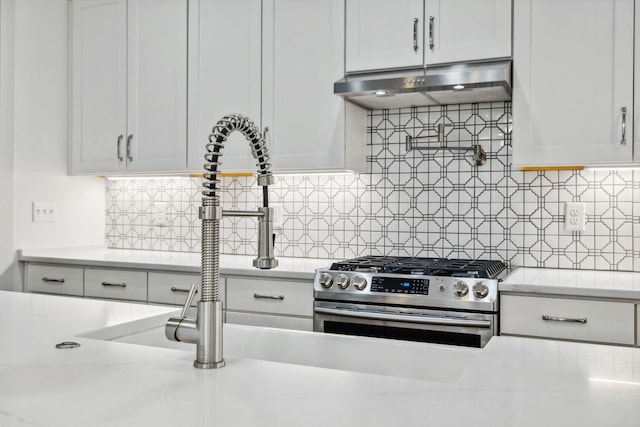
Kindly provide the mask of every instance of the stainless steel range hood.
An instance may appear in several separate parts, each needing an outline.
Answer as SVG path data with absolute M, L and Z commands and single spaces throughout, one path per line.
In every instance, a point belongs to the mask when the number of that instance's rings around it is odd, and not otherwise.
M 404 107 L 502 101 L 511 99 L 511 60 L 476 63 L 470 63 L 412 69 L 400 71 L 352 74 L 334 83 L 334 93 L 358 105 L 370 109 L 400 108 Z

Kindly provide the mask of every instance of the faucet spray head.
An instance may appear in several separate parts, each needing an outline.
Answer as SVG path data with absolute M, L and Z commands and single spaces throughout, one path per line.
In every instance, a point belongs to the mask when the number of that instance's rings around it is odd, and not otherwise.
M 273 223 L 274 209 L 267 207 L 261 207 L 257 209 L 261 214 L 258 221 L 258 254 L 257 258 L 253 260 L 253 266 L 260 269 L 271 269 L 278 266 L 278 262 L 274 255 L 274 250 L 275 236 L 273 232 Z

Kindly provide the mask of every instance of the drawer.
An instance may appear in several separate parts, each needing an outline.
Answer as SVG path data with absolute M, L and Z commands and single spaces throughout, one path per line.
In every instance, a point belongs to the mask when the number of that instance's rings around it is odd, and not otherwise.
M 313 331 L 313 322 L 312 318 L 291 317 L 274 315 L 226 311 L 226 322 L 228 323 L 255 326 L 306 331 Z
M 89 297 L 115 299 L 135 301 L 147 301 L 147 273 L 139 271 L 120 270 L 114 269 L 85 269 L 85 296 Z
M 245 311 L 263 313 L 291 315 L 313 317 L 313 285 L 312 281 L 307 282 L 299 281 L 275 280 L 271 279 L 267 280 L 232 277 L 226 277 L 226 286 L 227 310 Z
M 606 343 L 633 345 L 635 341 L 635 308 L 633 303 L 571 299 L 565 298 L 530 297 L 510 295 L 502 295 L 500 302 L 500 333 L 507 335 L 518 335 Z M 559 319 L 582 319 L 586 319 L 586 323 L 563 321 Z M 544 320 L 542 316 L 549 316 L 550 320 Z
M 27 264 L 26 269 L 26 288 L 27 292 L 34 292 L 82 296 L 83 294 L 83 269 L 78 267 L 67 267 L 32 264 Z
M 195 307 L 200 299 L 200 283 L 201 281 L 200 274 L 185 274 L 171 273 L 149 272 L 148 277 L 148 301 L 154 303 L 177 305 L 184 305 L 189 290 L 192 284 L 198 285 L 198 290 L 192 302 L 191 306 Z M 225 293 L 224 278 L 220 278 L 219 296 L 225 307 Z

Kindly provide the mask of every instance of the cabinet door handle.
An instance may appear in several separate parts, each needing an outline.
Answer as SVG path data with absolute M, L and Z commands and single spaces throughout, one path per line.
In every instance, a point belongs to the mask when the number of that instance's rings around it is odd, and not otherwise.
M 117 141 L 117 157 L 120 162 L 122 162 L 124 159 L 121 154 L 121 144 L 123 139 L 123 135 L 119 135 Z
M 626 140 L 626 116 L 627 110 L 626 106 L 621 108 L 622 114 L 622 137 L 620 143 L 622 145 L 626 145 L 627 141 Z
M 418 18 L 414 18 L 413 23 L 413 48 L 414 52 L 418 52 L 419 48 L 418 41 L 418 26 L 419 20 Z
M 133 162 L 133 158 L 131 152 L 131 147 L 132 143 L 133 135 L 129 135 L 127 138 L 126 151 L 126 155 L 129 162 Z
M 124 288 L 128 285 L 127 284 L 123 282 L 123 283 L 101 282 L 102 286 L 109 287 L 119 287 Z
M 429 19 L 429 47 L 433 52 L 434 46 L 434 16 L 430 16 Z
M 174 286 L 173 286 L 169 289 L 173 292 L 179 292 L 186 293 L 190 292 L 190 289 L 180 288 L 178 288 Z M 196 293 L 198 292 L 196 288 L 195 294 Z
M 583 317 L 579 318 L 570 318 L 558 317 L 550 316 L 545 314 L 541 316 L 542 320 L 547 321 L 566 322 L 577 323 L 586 324 L 587 322 L 587 318 Z
M 284 300 L 284 296 L 282 295 L 266 295 L 254 293 L 253 296 L 256 299 L 261 299 L 280 300 Z
M 43 282 L 54 283 L 65 283 L 65 279 L 63 278 L 53 278 L 43 277 L 42 280 Z

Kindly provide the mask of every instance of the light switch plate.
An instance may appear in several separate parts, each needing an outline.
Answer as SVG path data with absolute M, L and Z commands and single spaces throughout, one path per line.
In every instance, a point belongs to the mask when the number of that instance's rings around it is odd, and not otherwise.
M 565 202 L 565 216 L 564 221 L 565 227 L 565 231 L 570 232 L 574 231 L 581 232 L 585 231 L 586 216 L 585 215 L 585 204 L 578 202 Z
M 56 222 L 57 216 L 57 203 L 53 202 L 32 202 L 32 222 L 49 222 L 51 223 Z

